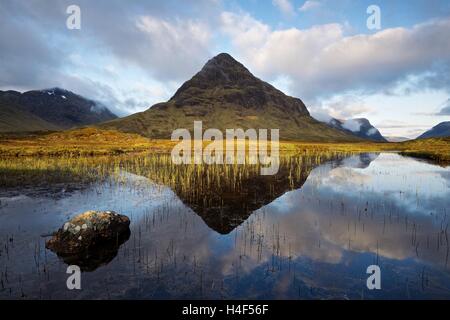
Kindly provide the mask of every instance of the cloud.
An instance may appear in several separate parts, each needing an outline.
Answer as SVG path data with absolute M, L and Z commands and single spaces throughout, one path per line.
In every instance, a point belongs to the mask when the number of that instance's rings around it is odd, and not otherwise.
M 272 0 L 273 5 L 279 9 L 284 15 L 289 16 L 295 15 L 295 11 L 293 6 L 291 2 L 288 0 Z
M 314 112 L 316 111 L 312 112 L 311 111 L 311 116 L 317 120 L 321 122 L 329 123 L 333 118 L 327 113 L 323 111 Z
M 342 96 L 335 96 L 329 99 L 323 99 L 320 103 L 316 103 L 309 105 L 309 109 L 310 109 L 313 116 L 320 121 L 326 121 L 327 119 L 331 120 L 331 117 L 338 119 L 346 119 L 364 115 L 365 114 L 374 112 L 374 110 L 368 106 L 359 98 L 355 96 L 351 95 L 344 95 Z
M 444 88 L 450 91 L 450 44 L 446 37 L 450 32 L 450 18 L 434 20 L 408 28 L 386 29 L 375 34 L 347 36 L 345 25 L 335 23 L 315 26 L 303 29 L 291 28 L 277 29 L 244 13 L 223 12 L 221 0 L 198 0 L 136 1 L 131 4 L 120 0 L 100 1 L 78 0 L 82 18 L 82 29 L 76 31 L 65 28 L 66 8 L 73 3 L 69 0 L 51 1 L 0 1 L 0 88 L 24 90 L 60 86 L 73 91 L 82 90 L 81 94 L 97 94 L 88 98 L 108 100 L 129 113 L 171 95 L 170 90 L 192 76 L 215 52 L 218 47 L 228 49 L 258 76 L 269 81 L 283 79 L 286 91 L 307 101 L 316 102 L 334 95 L 342 95 L 352 90 L 355 94 L 388 90 L 405 80 L 412 88 Z M 348 118 L 365 112 L 353 102 L 350 107 L 318 104 L 316 112 L 324 111 L 335 117 Z M 273 0 L 273 4 L 287 14 L 296 10 L 292 0 Z M 306 0 L 301 7 L 312 9 L 324 2 Z M 88 86 L 95 84 L 104 89 L 94 90 Z
M 378 130 L 375 128 L 370 128 L 367 132 L 368 135 L 374 135 L 378 133 Z
M 56 86 L 65 88 L 93 99 L 100 100 L 116 112 L 121 114 L 139 110 L 159 98 L 158 94 L 152 95 L 151 90 L 136 89 L 136 80 L 154 88 L 164 84 L 167 89 L 172 89 L 172 83 L 184 81 L 197 71 L 211 55 L 210 30 L 209 26 L 220 7 L 219 1 L 203 0 L 188 0 L 181 3 L 175 0 L 159 1 L 136 1 L 132 4 L 119 0 L 99 1 L 78 0 L 77 4 L 81 9 L 81 30 L 67 30 L 66 25 L 66 9 L 72 2 L 68 0 L 54 1 L 1 1 L 0 9 L 0 89 L 14 89 L 22 91 Z M 134 97 L 126 97 L 133 93 L 139 93 Z M 94 85 L 99 88 L 89 88 Z
M 59 68 L 63 65 L 64 59 L 60 58 L 64 56 L 62 47 L 51 47 L 46 44 L 47 40 L 45 36 L 46 34 L 42 27 L 35 26 L 32 21 L 18 19 L 15 15 L 16 8 L 14 2 L 3 2 L 0 6 L 0 86 L 7 86 L 26 87 L 45 80 L 48 76 L 59 72 Z
M 344 121 L 342 126 L 346 129 L 351 131 L 354 132 L 359 132 L 361 128 L 361 123 L 358 121 L 354 119 L 349 119 Z
M 152 16 L 142 16 L 137 19 L 136 24 L 137 29 L 143 33 L 143 41 L 147 44 L 141 50 L 136 52 L 135 57 L 137 63 L 147 64 L 151 61 L 153 65 L 153 75 L 160 79 L 174 79 L 181 78 L 186 79 L 187 75 L 193 75 L 210 55 L 208 47 L 211 36 L 207 25 L 201 22 L 189 19 L 187 20 L 176 19 L 172 21 L 160 19 Z M 135 50 L 140 48 L 132 48 Z
M 431 126 L 422 124 L 414 123 L 408 123 L 403 121 L 393 120 L 384 120 L 383 122 L 375 124 L 375 127 L 379 129 L 384 136 L 400 136 L 410 138 L 415 138 L 419 135 L 428 130 Z
M 407 28 L 391 28 L 372 34 L 345 35 L 345 26 L 336 23 L 314 26 L 302 30 L 295 28 L 276 30 L 246 14 L 238 14 L 227 12 L 222 14 L 222 27 L 230 37 L 234 47 L 246 65 L 255 72 L 265 78 L 274 79 L 281 75 L 288 76 L 291 82 L 290 92 L 305 99 L 329 96 L 350 91 L 369 94 L 389 89 L 405 81 L 415 80 L 414 84 L 420 89 L 433 88 L 450 90 L 449 76 L 446 72 L 450 63 L 450 43 L 447 38 L 450 33 L 450 18 L 434 20 Z
M 206 0 L 194 1 L 189 0 L 181 4 L 177 1 L 158 2 L 154 1 L 144 2 L 135 2 L 133 7 L 123 1 L 100 1 L 93 3 L 85 4 L 88 10 L 83 23 L 89 34 L 82 36 L 86 46 L 106 51 L 124 65 L 131 65 L 144 71 L 149 76 L 160 81 L 183 81 L 197 71 L 210 56 L 210 32 L 208 22 L 217 6 L 215 2 Z M 89 38 L 94 39 L 97 43 L 88 42 Z M 173 14 L 174 10 L 178 14 Z
M 448 99 L 444 105 L 438 113 L 436 113 L 436 115 L 441 116 L 449 116 L 450 114 L 450 99 Z
M 306 0 L 303 5 L 299 8 L 299 11 L 304 12 L 312 10 L 321 6 L 321 5 L 319 1 L 310 0 Z

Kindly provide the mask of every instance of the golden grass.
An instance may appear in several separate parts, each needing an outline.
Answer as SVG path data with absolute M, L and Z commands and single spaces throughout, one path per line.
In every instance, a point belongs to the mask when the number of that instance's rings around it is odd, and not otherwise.
M 152 140 L 140 136 L 136 134 L 127 133 L 123 133 L 113 130 L 103 130 L 92 128 L 79 129 L 53 133 L 45 135 L 14 136 L 8 135 L 0 136 L 0 156 L 59 156 L 70 157 L 85 156 L 114 155 L 128 153 L 154 152 L 165 153 L 175 145 L 174 141 Z
M 168 140 L 150 139 L 131 133 L 124 133 L 113 130 L 104 130 L 93 128 L 78 129 L 41 135 L 16 136 L 4 135 L 0 136 L 0 157 L 38 156 L 59 157 L 71 157 L 128 154 L 133 153 L 139 154 L 143 153 L 156 154 L 169 153 L 178 142 Z M 416 140 L 400 143 L 381 143 L 365 142 L 343 143 L 313 143 L 284 141 L 280 142 L 280 155 L 308 155 L 322 153 L 351 153 L 393 151 L 406 155 L 428 159 L 445 164 L 450 163 L 450 138 L 435 138 L 431 139 Z
M 0 136 L 0 186 L 7 187 L 34 185 L 45 185 L 49 183 L 88 183 L 110 177 L 116 173 L 124 171 L 148 177 L 163 184 L 171 186 L 189 199 L 201 197 L 205 192 L 221 186 L 227 190 L 240 190 L 242 181 L 251 176 L 259 175 L 261 165 L 193 165 L 177 166 L 172 163 L 170 153 L 176 142 L 165 140 L 152 140 L 133 134 L 121 133 L 116 131 L 85 128 L 85 129 L 31 136 Z M 305 168 L 314 166 L 328 160 L 366 152 L 395 152 L 416 157 L 424 158 L 445 166 L 450 164 L 450 138 L 411 141 L 402 143 L 324 143 L 280 142 L 280 175 L 289 177 L 290 184 L 295 185 Z
M 439 163 L 446 164 L 450 164 L 450 136 L 445 138 L 440 138 L 424 139 L 404 142 L 399 144 L 400 146 L 399 150 L 401 154 L 410 156 L 432 160 Z

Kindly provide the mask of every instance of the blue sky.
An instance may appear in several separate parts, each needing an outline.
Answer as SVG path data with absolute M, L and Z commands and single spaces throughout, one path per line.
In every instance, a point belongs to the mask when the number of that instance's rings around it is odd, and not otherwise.
M 221 52 L 228 52 L 245 65 L 258 77 L 271 83 L 286 93 L 301 98 L 313 115 L 322 118 L 328 115 L 344 119 L 366 116 L 384 135 L 414 137 L 440 122 L 450 120 L 450 2 L 434 0 L 422 1 L 384 0 L 357 1 L 347 0 L 235 0 L 139 1 L 101 0 L 97 1 L 79 0 L 19 1 L 0 0 L 0 90 L 15 89 L 21 91 L 59 86 L 102 102 L 120 116 L 144 110 L 155 103 L 168 100 L 178 87 L 196 73 L 208 59 Z M 81 30 L 66 29 L 66 8 L 73 3 L 81 8 Z M 367 29 L 367 6 L 375 4 L 381 9 L 381 30 Z

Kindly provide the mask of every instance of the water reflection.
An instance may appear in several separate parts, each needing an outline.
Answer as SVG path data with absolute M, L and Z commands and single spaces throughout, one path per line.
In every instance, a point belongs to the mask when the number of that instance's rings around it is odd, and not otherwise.
M 182 200 L 184 204 L 192 209 L 195 213 L 199 215 L 210 228 L 221 234 L 228 234 L 248 218 L 254 211 L 271 202 L 282 195 L 289 190 L 301 188 L 316 163 L 301 166 L 299 175 L 292 175 L 287 166 L 282 166 L 276 175 L 266 176 L 259 175 L 258 172 L 254 172 L 248 176 L 244 177 L 239 183 L 239 189 L 235 191 L 235 185 L 225 185 L 219 188 L 210 188 L 195 197 L 190 197 L 183 189 L 176 186 L 173 189 L 177 196 Z
M 100 267 L 107 264 L 113 260 L 117 256 L 119 248 L 122 244 L 129 240 L 131 232 L 132 231 L 128 230 L 121 234 L 115 241 L 105 242 L 94 246 L 89 249 L 89 251 L 78 254 L 65 254 L 56 252 L 57 256 L 68 265 L 75 265 L 79 266 L 81 271 L 86 272 L 90 272 L 94 271 Z
M 287 191 L 301 188 L 307 179 L 311 171 L 320 164 L 320 160 L 312 158 L 307 161 L 295 163 L 295 173 L 291 163 L 282 163 L 277 174 L 273 175 L 265 176 L 260 175 L 257 171 L 252 172 L 247 176 L 243 177 L 239 182 L 239 187 L 236 191 L 235 185 L 213 186 L 195 197 L 190 197 L 190 189 L 186 195 L 186 190 L 176 185 L 172 187 L 179 198 L 189 207 L 203 219 L 210 228 L 222 234 L 228 234 L 249 217 L 253 212 L 283 195 Z M 348 158 L 335 160 L 335 165 L 358 168 L 365 168 L 369 165 L 371 161 L 375 160 L 378 154 L 362 154 Z
M 315 167 L 305 165 L 296 179 L 290 178 L 287 169 L 268 184 L 249 174 L 239 190 L 252 190 L 253 186 L 258 192 L 233 195 L 209 193 L 224 202 L 213 209 L 176 188 L 170 188 L 138 175 L 124 173 L 121 182 L 104 182 L 60 199 L 20 197 L 3 199 L 0 210 L 1 272 L 0 298 L 32 297 L 51 298 L 341 298 L 450 298 L 449 247 L 448 242 L 449 170 L 393 154 L 367 154 L 333 161 Z M 83 292 L 68 291 L 65 287 L 65 264 L 43 248 L 40 235 L 60 225 L 72 215 L 90 209 L 113 209 L 131 217 L 131 238 L 119 248 L 117 255 L 110 263 L 83 275 Z M 382 271 L 382 291 L 368 291 L 365 285 L 366 267 L 371 264 L 379 264 Z M 222 214 L 218 224 L 211 218 L 218 212 Z M 205 204 L 218 201 L 206 199 Z M 245 210 L 238 207 L 241 202 Z

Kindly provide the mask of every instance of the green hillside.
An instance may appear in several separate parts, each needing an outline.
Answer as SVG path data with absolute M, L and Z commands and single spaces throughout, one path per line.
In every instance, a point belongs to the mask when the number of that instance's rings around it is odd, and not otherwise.
M 21 132 L 38 131 L 57 130 L 61 129 L 59 127 L 44 120 L 28 112 L 23 110 L 19 107 L 15 105 L 7 104 L 0 102 L 0 132 Z

